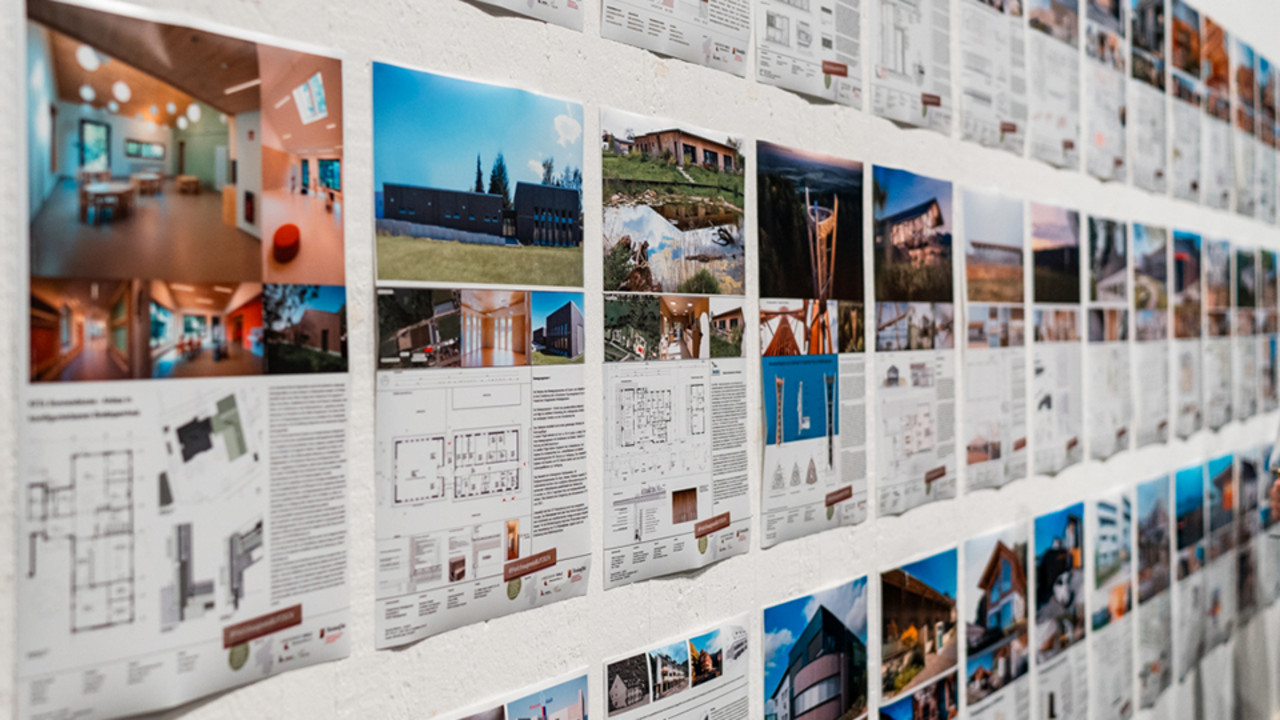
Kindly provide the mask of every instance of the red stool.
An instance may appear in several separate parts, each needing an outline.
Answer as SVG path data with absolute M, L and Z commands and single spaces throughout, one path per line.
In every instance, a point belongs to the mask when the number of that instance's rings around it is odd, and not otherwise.
M 280 226 L 275 232 L 273 238 L 273 258 L 280 263 L 288 263 L 298 254 L 300 247 L 300 230 L 296 225 L 289 223 Z

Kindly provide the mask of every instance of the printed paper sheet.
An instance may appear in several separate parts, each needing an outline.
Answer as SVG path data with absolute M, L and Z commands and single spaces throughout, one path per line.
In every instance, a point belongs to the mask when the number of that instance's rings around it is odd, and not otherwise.
M 1074 3 L 1066 3 L 1059 0 L 1029 0 L 1029 62 L 1028 67 L 1030 156 L 1056 167 L 1075 168 L 1079 167 L 1080 125 L 1080 93 L 1079 89 L 1080 57 L 1080 36 L 1078 12 Z
M 604 665 L 607 717 L 641 720 L 702 720 L 710 716 L 727 720 L 746 720 L 748 716 L 748 667 L 750 654 L 747 616 L 739 616 L 697 634 L 685 635 L 626 656 L 607 660 Z
M 950 4 L 949 0 L 870 0 L 869 9 L 872 109 L 873 113 L 902 124 L 927 128 L 949 136 L 952 122 L 950 47 L 951 41 Z
M 959 77 L 962 138 L 989 147 L 999 148 L 1021 156 L 1025 143 L 1027 124 L 1027 98 L 1026 31 L 1022 2 L 990 2 L 986 0 L 963 0 L 958 4 L 960 33 L 959 39 L 962 62 Z
M 1168 185 L 1169 170 L 1166 147 L 1169 121 L 1166 112 L 1166 18 L 1163 0 L 1129 0 L 1130 55 L 1129 112 L 1128 121 L 1132 127 L 1129 161 L 1134 185 L 1150 192 L 1164 194 Z
M 965 678 L 969 716 L 975 720 L 995 720 L 1002 717 L 1027 717 L 1030 711 L 1031 682 L 1028 673 L 1031 652 L 1028 633 L 1029 575 L 1027 561 L 1029 524 L 1022 523 L 967 540 L 964 551 L 966 603 L 963 615 L 966 625 L 967 660 Z
M 1128 305 L 1130 252 L 1128 246 L 1127 226 L 1122 222 L 1094 216 L 1089 218 L 1090 260 L 1088 311 L 1088 350 L 1090 399 L 1089 439 L 1091 459 L 1103 460 L 1129 448 L 1132 434 L 1133 410 L 1131 396 L 1131 379 Z
M 1080 249 L 1080 215 L 1075 211 L 1033 202 L 1030 206 L 1032 232 L 1034 321 L 1032 401 L 1033 471 L 1039 474 L 1055 474 L 1083 460 L 1083 374 L 1081 370 Z
M 1136 447 L 1165 442 L 1169 438 L 1172 421 L 1169 402 L 1170 390 L 1169 360 L 1170 356 L 1168 282 L 1170 241 L 1168 231 L 1163 227 L 1133 223 L 1133 296 L 1135 339 L 1133 346 L 1135 382 L 1134 430 Z
M 601 37 L 613 40 L 686 61 L 745 77 L 747 72 L 746 54 L 750 36 L 750 0 L 605 0 L 601 6 Z
M 862 103 L 861 0 L 758 0 L 755 9 L 756 31 L 756 78 L 759 82 L 776 86 L 809 96 L 861 109 Z

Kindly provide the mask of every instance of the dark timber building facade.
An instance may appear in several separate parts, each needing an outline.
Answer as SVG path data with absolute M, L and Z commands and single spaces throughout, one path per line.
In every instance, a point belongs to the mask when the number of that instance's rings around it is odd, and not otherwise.
M 384 217 L 388 219 L 514 239 L 522 244 L 557 247 L 580 247 L 583 235 L 580 221 L 580 191 L 576 189 L 520 182 L 516 184 L 512 208 L 504 208 L 502 198 L 492 194 L 392 184 L 384 184 Z

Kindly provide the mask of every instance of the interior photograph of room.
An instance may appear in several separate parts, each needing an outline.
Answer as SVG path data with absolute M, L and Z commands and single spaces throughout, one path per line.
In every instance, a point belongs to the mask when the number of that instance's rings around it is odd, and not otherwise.
M 43 0 L 27 2 L 27 71 L 31 268 L 34 277 L 159 278 L 181 282 L 261 281 L 267 279 L 343 284 L 341 172 L 342 129 L 340 61 L 212 33 Z
M 263 315 L 262 286 L 258 283 L 221 284 L 191 284 L 151 280 L 149 302 L 151 376 L 158 378 L 251 375 L 263 373 Z
M 661 359 L 705 359 L 710 357 L 709 348 L 710 337 L 709 312 L 709 300 L 704 297 L 682 296 L 660 296 L 661 318 L 660 355 Z
M 105 380 L 147 377 L 148 349 L 142 331 L 145 314 L 145 290 L 138 281 L 107 281 L 32 279 L 30 292 L 30 380 L 38 382 Z
M 508 291 L 465 291 L 461 292 L 462 320 L 462 346 L 461 367 L 494 367 L 529 365 L 530 310 L 527 293 Z

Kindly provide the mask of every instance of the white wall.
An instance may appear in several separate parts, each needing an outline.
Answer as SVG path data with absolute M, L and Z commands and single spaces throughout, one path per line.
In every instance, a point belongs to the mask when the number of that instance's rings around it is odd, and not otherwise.
M 262 200 L 261 159 L 261 134 L 260 111 L 237 114 L 234 124 L 229 123 L 230 132 L 234 139 L 232 143 L 232 157 L 237 161 L 236 180 L 236 218 L 238 227 L 256 237 L 261 237 Z M 245 216 L 245 191 L 255 193 L 255 214 L 253 223 L 247 222 Z
M 222 0 L 140 0 L 139 5 L 180 9 L 232 26 L 340 49 L 344 56 L 346 220 L 350 325 L 352 354 L 351 463 L 352 658 L 282 676 L 201 702 L 173 716 L 203 720 L 243 717 L 429 718 L 591 664 L 590 714 L 605 718 L 601 660 L 736 614 L 752 612 L 752 718 L 763 716 L 760 607 L 850 577 L 879 570 L 1018 518 L 1025 519 L 1119 485 L 1129 485 L 1219 452 L 1273 438 L 1277 417 L 1263 417 L 1210 434 L 1077 467 L 1056 478 L 1037 478 L 852 528 L 834 531 L 737 557 L 699 573 L 603 591 L 601 557 L 595 555 L 589 596 L 461 629 L 390 653 L 373 650 L 375 585 L 373 451 L 372 201 L 370 60 L 377 58 L 587 101 L 584 134 L 598 137 L 598 107 L 608 105 L 873 163 L 893 165 L 1020 197 L 1070 205 L 1090 212 L 1186 228 L 1280 248 L 1276 231 L 1238 217 L 1088 178 L 925 132 L 900 129 L 863 111 L 810 102 L 789 93 L 604 40 L 599 36 L 599 3 L 584 2 L 586 31 L 580 34 L 454 0 L 377 3 L 289 0 L 233 4 Z M 11 409 L 23 363 L 25 256 L 22 173 L 0 173 L 1 268 L 0 305 L 15 310 L 0 314 L 0 356 L 11 371 L 0 389 L 0 406 Z M 1280 60 L 1280 5 L 1272 0 L 1201 0 L 1197 4 L 1273 60 Z M 20 98 L 22 3 L 3 3 L 0 34 L 10 49 L 0 64 L 0 97 Z M 589 429 L 593 539 L 598 547 L 604 530 L 600 404 L 594 404 Z M 0 518 L 15 510 L 15 434 L 20 413 L 16 409 L 0 418 L 3 477 Z M 588 293 L 585 311 L 589 331 L 588 398 L 602 397 L 599 344 L 603 305 L 598 293 Z M 17 167 L 22 151 L 21 113 L 13 103 L 0 103 L 0 167 Z M 585 157 L 587 258 L 598 258 L 599 157 Z M 0 627 L 12 628 L 14 553 L 12 533 L 0 533 Z M 0 632 L 0 707 L 12 703 L 12 633 Z M 873 688 L 879 659 L 878 631 L 872 623 L 870 643 Z M 586 287 L 600 287 L 600 264 L 587 262 Z M 752 433 L 760 435 L 758 391 L 752 405 Z M 251 176 L 240 145 L 240 179 Z M 754 190 L 748 185 L 748 219 L 754 218 Z M 749 289 L 754 293 L 756 266 L 748 264 Z M 747 144 L 747 168 L 754 169 L 754 146 Z M 752 457 L 751 473 L 759 475 L 759 457 Z M 749 325 L 748 348 L 759 340 Z M 961 67 L 957 48 L 951 66 Z

